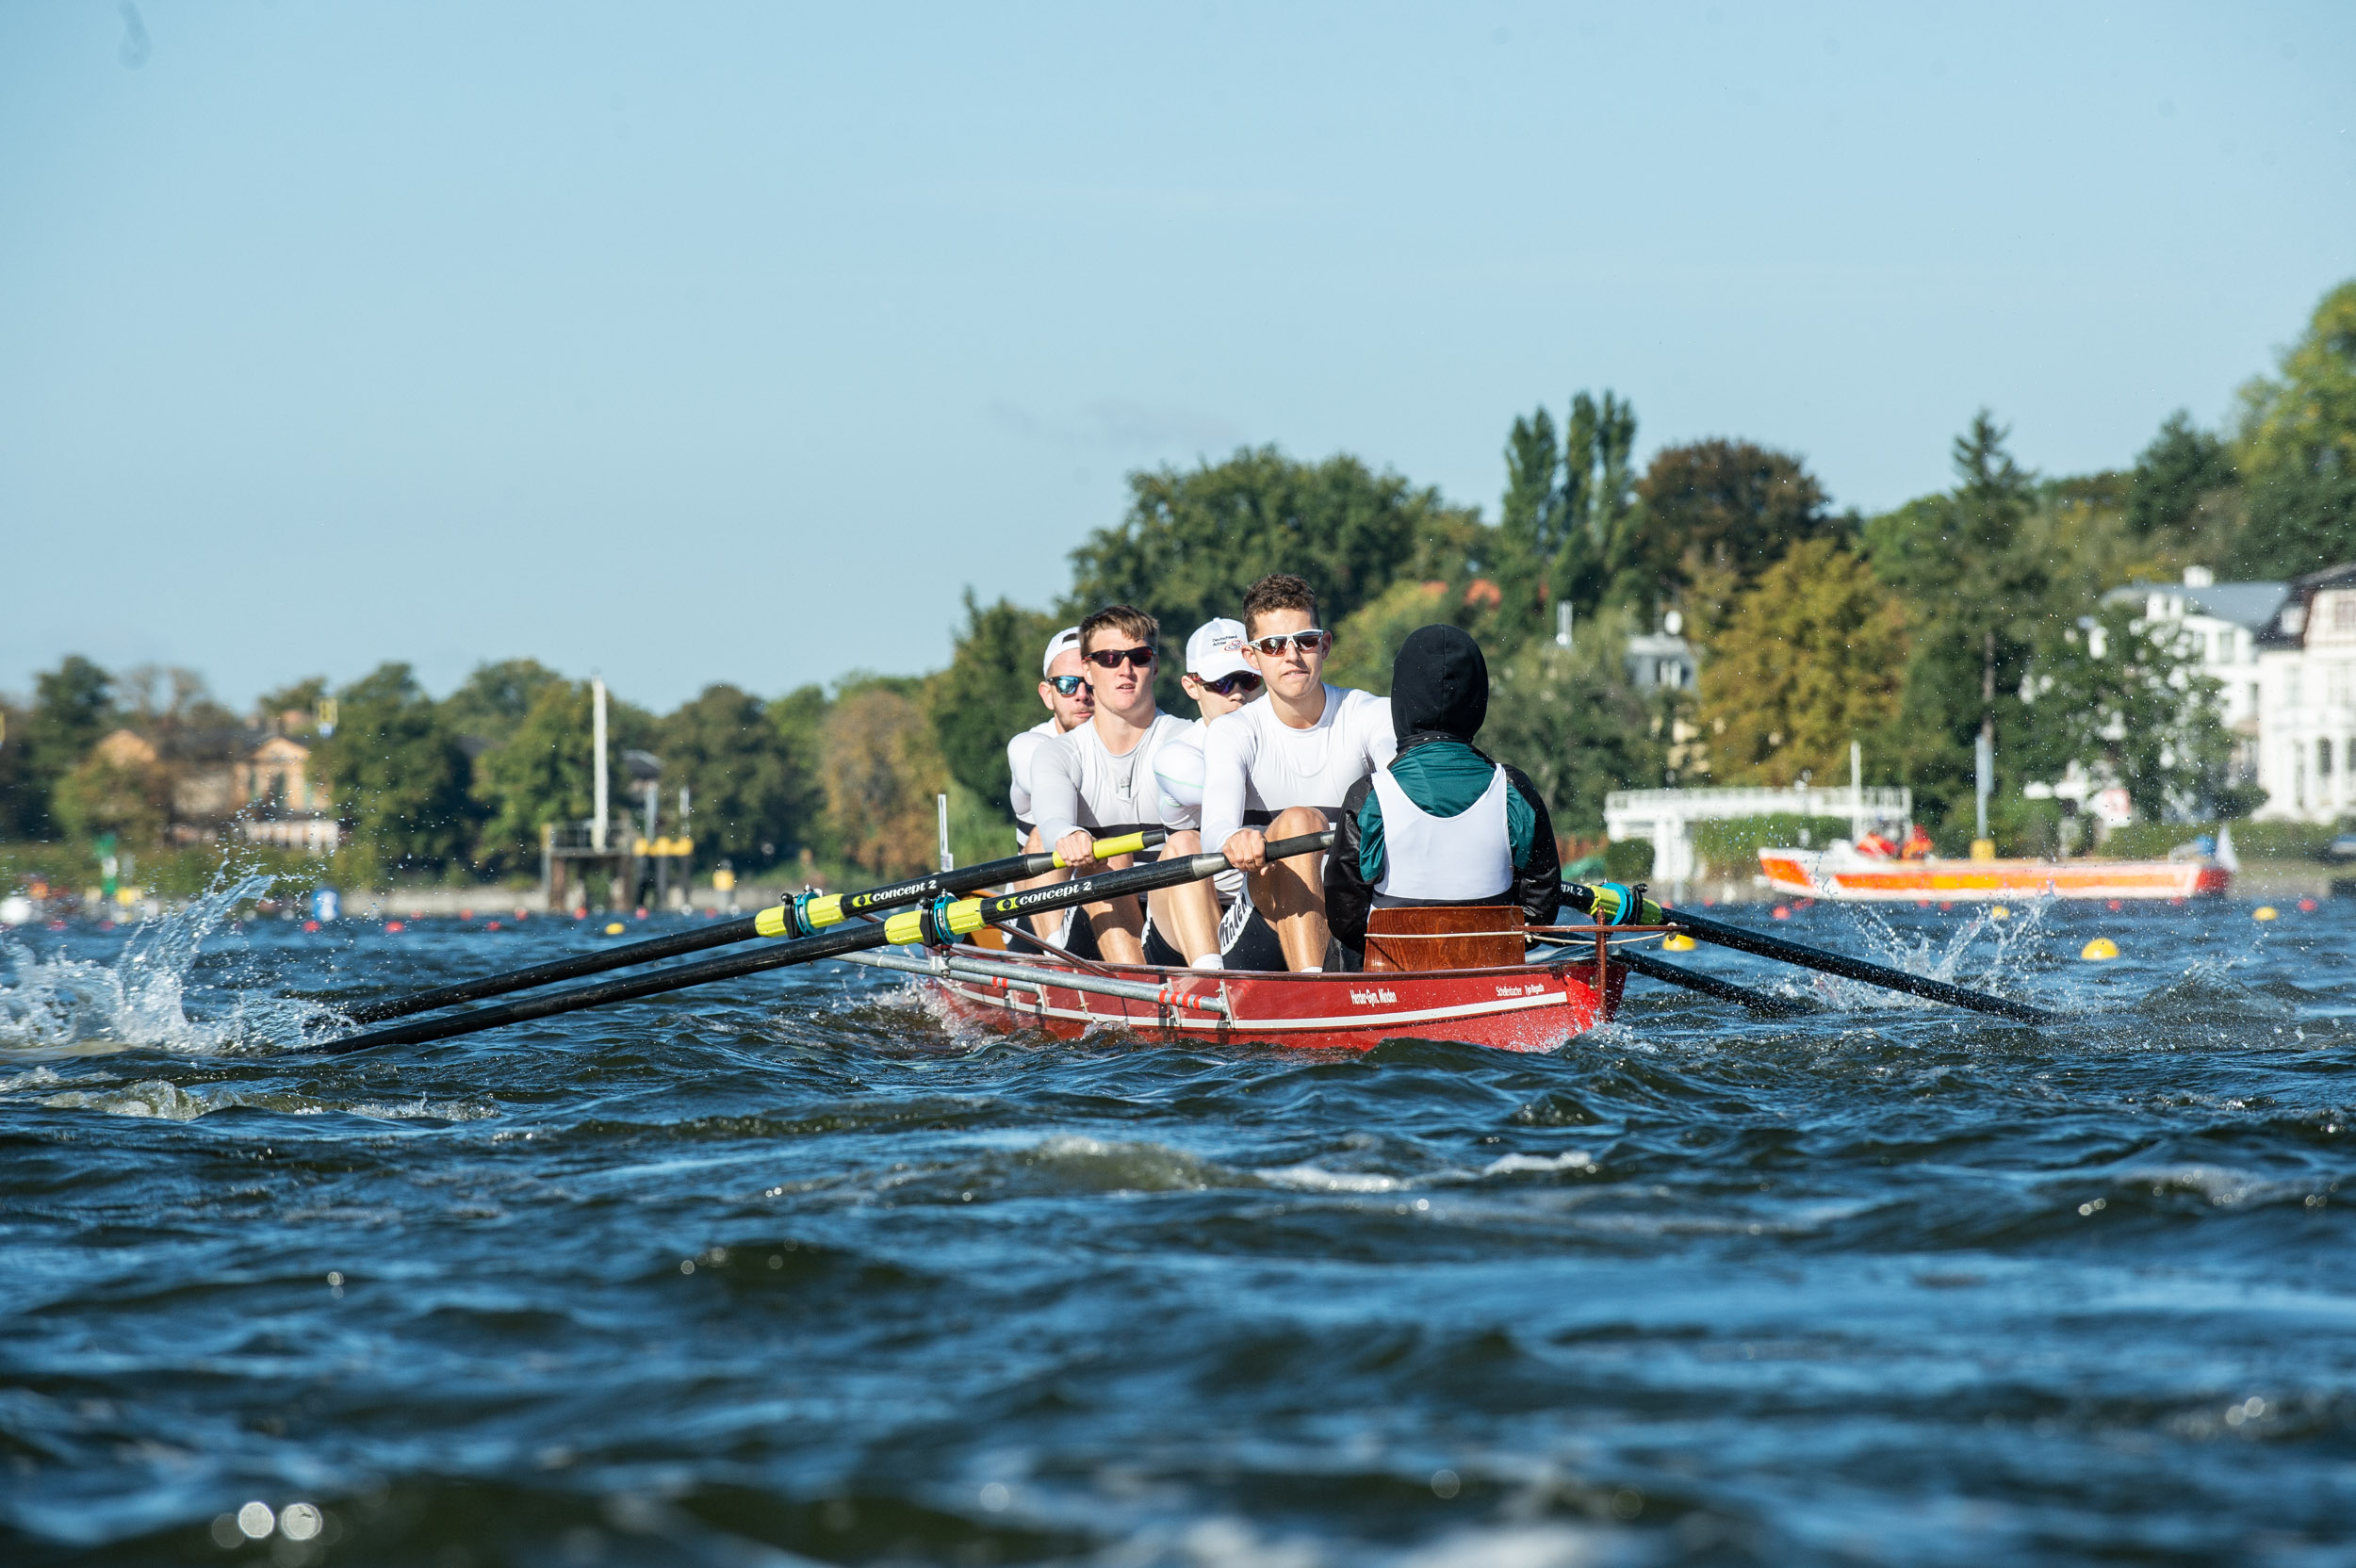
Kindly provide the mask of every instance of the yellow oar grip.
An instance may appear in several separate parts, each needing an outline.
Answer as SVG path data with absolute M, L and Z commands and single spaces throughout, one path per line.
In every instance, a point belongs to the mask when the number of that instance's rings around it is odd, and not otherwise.
M 843 895 L 828 894 L 811 899 L 804 909 L 803 917 L 812 930 L 842 922 L 843 918 Z
M 784 936 L 789 928 L 790 910 L 783 906 L 765 908 L 756 915 L 756 932 L 763 938 L 777 938 Z
M 933 932 L 939 938 L 961 936 L 980 928 L 986 923 L 980 899 L 969 899 L 941 906 L 934 911 L 920 909 L 904 911 L 889 918 L 885 923 L 886 940 L 894 945 L 914 945 L 927 942 L 926 919 L 928 913 L 935 915 Z
M 1100 862 L 1120 856 L 1142 853 L 1146 847 L 1143 831 L 1112 838 L 1093 840 L 1093 858 Z M 1067 864 L 1058 852 L 1054 864 L 1059 869 Z

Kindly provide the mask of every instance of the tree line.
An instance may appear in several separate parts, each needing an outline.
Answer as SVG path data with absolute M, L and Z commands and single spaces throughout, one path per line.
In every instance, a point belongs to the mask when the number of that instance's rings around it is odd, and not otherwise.
M 1953 484 L 1877 515 L 1836 512 L 1799 455 L 1728 437 L 1669 445 L 1636 466 L 1637 411 L 1608 389 L 1510 421 L 1497 518 L 1346 454 L 1304 463 L 1269 447 L 1132 474 L 1124 514 L 1076 546 L 1069 592 L 1047 607 L 966 597 L 948 666 L 926 677 L 858 676 L 770 699 L 718 684 L 666 715 L 614 700 L 612 746 L 659 755 L 667 813 L 688 785 L 700 865 L 727 857 L 743 873 L 800 859 L 891 876 L 930 859 L 936 792 L 952 793 L 961 858 L 1004 852 L 1006 739 L 1038 721 L 1037 659 L 1053 629 L 1116 599 L 1144 607 L 1164 625 L 1163 702 L 1184 713 L 1176 657 L 1193 625 L 1235 611 L 1247 584 L 1275 569 L 1308 577 L 1337 636 L 1331 678 L 1382 692 L 1404 634 L 1433 620 L 1461 624 L 1485 646 L 1496 680 L 1484 744 L 1531 773 L 1567 836 L 1598 836 L 1608 790 L 1661 784 L 1844 781 L 1851 741 L 1865 747 L 1869 782 L 1911 785 L 1921 817 L 1950 852 L 1971 837 L 1974 740 L 1985 724 L 1997 735 L 1997 837 L 2007 849 L 2054 848 L 2061 807 L 2021 794 L 2075 761 L 2126 787 L 2145 818 L 2233 815 L 2256 802 L 2229 774 L 2230 741 L 2190 652 L 2102 591 L 2206 564 L 2223 577 L 2282 578 L 2356 558 L 2356 281 L 2329 293 L 2273 374 L 2251 381 L 2225 430 L 2172 415 L 2130 466 L 2090 475 L 2040 477 L 2015 461 L 2005 426 L 1984 409 L 1952 441 Z M 261 713 L 302 728 L 351 834 L 347 878 L 513 876 L 535 868 L 541 824 L 583 820 L 591 809 L 588 684 L 525 659 L 485 665 L 438 701 L 399 662 L 335 690 L 314 678 L 264 696 Z M 169 781 L 123 774 L 90 749 L 118 725 L 167 741 L 236 722 L 188 671 L 109 672 L 70 657 L 0 718 L 0 833 L 31 841 L 163 833 Z M 1660 629 L 1670 612 L 1702 655 L 1698 691 L 1633 684 L 1623 655 L 1630 633 Z M 334 734 L 307 720 L 332 696 Z

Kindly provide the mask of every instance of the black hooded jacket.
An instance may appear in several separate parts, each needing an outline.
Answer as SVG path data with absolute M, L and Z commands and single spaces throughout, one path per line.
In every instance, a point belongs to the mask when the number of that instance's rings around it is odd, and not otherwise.
M 1414 778 L 1437 763 L 1497 764 L 1471 743 L 1485 720 L 1489 684 L 1484 657 L 1471 636 L 1454 626 L 1427 626 L 1409 635 L 1395 662 L 1390 705 L 1399 751 L 1390 767 L 1408 797 L 1429 809 L 1440 804 L 1423 797 Z M 1374 891 L 1363 866 L 1365 830 L 1374 782 L 1370 776 L 1354 784 L 1343 803 L 1335 843 L 1325 861 L 1326 919 L 1350 968 L 1360 964 Z M 1504 898 L 1520 906 L 1530 924 L 1552 924 L 1560 901 L 1560 861 L 1547 806 L 1533 783 L 1519 770 L 1506 764 L 1507 780 L 1527 811 L 1527 838 L 1518 830 L 1514 878 Z M 1459 756 L 1411 757 L 1426 746 L 1450 748 Z M 1522 816 L 1509 801 L 1509 818 Z M 1372 816 L 1380 822 L 1378 799 Z

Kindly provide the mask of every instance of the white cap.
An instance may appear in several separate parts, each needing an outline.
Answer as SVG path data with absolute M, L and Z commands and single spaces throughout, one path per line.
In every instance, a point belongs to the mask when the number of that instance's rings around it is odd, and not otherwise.
M 1042 680 L 1052 673 L 1052 667 L 1056 658 L 1067 649 L 1077 651 L 1080 646 L 1080 629 L 1075 626 L 1061 629 L 1050 640 L 1042 659 Z
M 1246 630 L 1239 621 L 1219 617 L 1203 624 L 1191 634 L 1186 647 L 1186 672 L 1203 681 L 1215 680 L 1229 675 L 1247 671 L 1251 668 L 1240 654 Z

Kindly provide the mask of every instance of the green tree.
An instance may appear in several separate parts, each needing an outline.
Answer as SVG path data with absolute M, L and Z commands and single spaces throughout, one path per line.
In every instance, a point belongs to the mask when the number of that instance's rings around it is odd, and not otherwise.
M 152 665 L 138 666 L 120 678 L 117 688 L 118 702 L 128 710 L 125 718 L 129 725 L 169 755 L 196 737 L 242 727 L 235 714 L 214 697 L 203 675 L 191 668 Z
M 535 701 L 547 690 L 565 683 L 563 676 L 529 658 L 480 663 L 464 682 L 440 704 L 444 726 L 453 734 L 498 745 L 505 741 L 520 727 Z
M 1093 532 L 1072 555 L 1075 582 L 1064 608 L 1068 620 L 1110 602 L 1129 602 L 1157 616 L 1168 648 L 1157 695 L 1166 706 L 1179 702 L 1175 654 L 1195 627 L 1215 616 L 1238 616 L 1245 589 L 1272 571 L 1297 573 L 1315 586 L 1329 628 L 1405 575 L 1456 579 L 1465 571 L 1465 556 L 1487 537 L 1475 511 L 1448 504 L 1433 488 L 1415 488 L 1397 474 L 1373 474 L 1356 458 L 1340 454 L 1315 465 L 1297 462 L 1268 447 L 1240 450 L 1224 462 L 1184 472 L 1170 467 L 1130 475 L 1131 503 L 1121 523 Z
M 514 870 L 537 864 L 544 824 L 571 825 L 594 818 L 594 701 L 590 682 L 561 680 L 541 686 L 521 719 L 502 743 L 481 755 L 473 774 L 473 792 L 483 816 L 477 840 L 477 860 L 492 869 Z M 656 724 L 650 712 L 608 694 L 609 812 L 630 811 L 618 755 L 624 748 L 654 749 Z
M 1807 773 L 1832 777 L 1845 765 L 1851 742 L 1878 739 L 1899 710 L 1907 645 L 1905 611 L 1864 563 L 1830 538 L 1814 538 L 1796 543 L 1741 596 L 1712 644 L 1700 676 L 1700 717 L 1710 749 L 1712 776 L 1724 781 L 1792 785 Z
M 1560 648 L 1549 637 L 1532 638 L 1508 659 L 1493 662 L 1489 713 L 1478 743 L 1494 757 L 1523 768 L 1546 798 L 1559 836 L 1595 836 L 1602 831 L 1604 796 L 1614 789 L 1656 787 L 1662 781 L 1665 753 L 1651 714 L 1627 684 L 1620 658 L 1631 622 L 1625 612 L 1606 612 L 1574 649 Z
M 1563 481 L 1559 509 L 1558 542 L 1550 565 L 1549 601 L 1569 603 L 1583 616 L 1606 605 L 1633 607 L 1649 614 L 1657 596 L 1657 565 L 1647 549 L 1642 508 L 1635 490 L 1632 453 L 1638 423 L 1631 405 L 1607 390 L 1599 403 L 1584 392 L 1575 395 L 1565 430 Z
M 1796 457 L 1749 443 L 1718 439 L 1665 448 L 1656 454 L 1635 490 L 1644 509 L 1650 553 L 1669 583 L 1683 586 L 1701 566 L 1731 574 L 1738 588 L 1746 587 L 1797 542 L 1843 534 L 1847 525 L 1826 514 L 1824 491 Z
M 950 778 L 932 727 L 908 682 L 871 678 L 844 689 L 830 706 L 824 722 L 826 798 L 845 857 L 872 875 L 887 877 L 910 874 L 937 863 L 936 795 L 945 792 Z
M 989 607 L 980 606 L 969 588 L 963 599 L 967 625 L 957 638 L 950 665 L 932 678 L 924 700 L 950 774 L 981 802 L 997 810 L 1005 810 L 1011 787 L 1005 750 L 1011 738 L 1047 716 L 1039 697 L 1040 657 L 1060 623 L 1043 612 L 1023 609 L 1003 598 Z M 1166 640 L 1170 662 L 1179 661 L 1188 628 Z
M 2137 458 L 2125 504 L 2127 523 L 2137 536 L 2185 531 L 2205 499 L 2217 493 L 2233 489 L 2238 477 L 2224 441 L 2194 426 L 2185 411 L 2180 410 L 2166 419 L 2153 440 Z
M 1325 678 L 1336 685 L 1357 688 L 1386 696 L 1390 690 L 1394 662 L 1404 638 L 1422 626 L 1444 622 L 1466 626 L 1474 618 L 1464 613 L 1464 596 L 1445 582 L 1408 580 L 1394 583 L 1383 595 L 1363 606 L 1337 628 Z
M 148 849 L 160 844 L 170 813 L 170 779 L 163 767 L 123 764 L 93 752 L 56 783 L 51 803 L 58 826 L 72 839 L 86 841 L 112 832 L 125 849 Z
M 114 699 L 114 679 L 94 662 L 75 654 L 65 659 L 57 669 L 37 675 L 34 707 L 19 720 L 11 719 L 6 749 L 16 754 L 6 826 L 18 837 L 47 841 L 64 829 L 53 810 L 53 795 L 60 780 L 81 764 L 95 743 L 119 725 L 122 716 Z
M 1550 414 L 1542 406 L 1527 418 L 1515 417 L 1504 450 L 1508 482 L 1501 501 L 1500 518 L 1481 564 L 1484 572 L 1499 587 L 1501 598 L 1493 621 L 1497 636 L 1515 643 L 1541 630 L 1548 610 L 1550 564 L 1561 546 L 1565 498 L 1562 486 L 1563 453 Z
M 842 842 L 826 809 L 826 722 L 832 704 L 823 688 L 809 684 L 768 702 L 766 717 L 780 741 L 788 764 L 787 792 L 791 804 L 786 817 L 793 825 L 794 838 L 775 841 L 774 854 L 780 857 L 806 849 L 817 857 L 838 856 Z M 774 853 L 766 843 L 761 851 L 765 858 Z
M 264 694 L 256 699 L 255 707 L 265 726 L 282 726 L 287 734 L 310 734 L 316 731 L 321 707 L 329 694 L 329 683 L 323 676 L 314 676 Z
M 2026 724 L 2019 759 L 2021 770 L 2035 778 L 2057 781 L 2075 761 L 2099 782 L 2124 785 L 2139 816 L 2150 821 L 2203 816 L 2222 791 L 2232 744 L 2217 708 L 2218 684 L 2201 674 L 2199 657 L 2183 644 L 2181 629 L 2168 623 L 2147 624 L 2126 604 L 2057 627 L 2039 640 L 2027 686 Z
M 805 803 L 797 788 L 796 761 L 759 699 L 731 685 L 714 684 L 660 722 L 656 734 L 665 769 L 663 781 L 674 803 L 682 783 L 692 791 L 691 826 L 699 864 L 726 856 L 741 869 L 763 865 L 776 858 L 778 846 L 799 842 L 802 828 L 794 814 Z
M 439 870 L 451 866 L 470 843 L 479 809 L 467 792 L 468 760 L 406 663 L 388 662 L 339 692 L 339 727 L 316 754 L 333 785 L 340 815 L 353 831 L 348 864 L 354 878 L 376 883 L 397 870 Z
M 2000 781 L 2007 776 L 2010 742 L 2019 734 L 2019 685 L 2053 607 L 2054 557 L 2046 533 L 2030 527 L 2039 501 L 2037 481 L 2009 456 L 2006 430 L 1983 409 L 1952 446 L 1956 485 L 1947 494 L 1922 498 L 1866 522 L 1861 544 L 1878 577 L 1906 601 L 1910 637 L 1899 718 L 1882 750 L 1898 755 L 1902 778 L 1916 791 L 1919 818 L 1954 823 L 1972 809 L 1974 739 L 1985 722 L 1995 730 Z
M 2244 414 L 2233 454 L 2246 486 L 2248 522 L 2239 566 L 2254 574 L 2293 576 L 2356 558 L 2356 279 L 2333 288 L 2318 305 L 2302 338 L 2284 354 L 2279 379 L 2258 379 L 2243 390 Z

